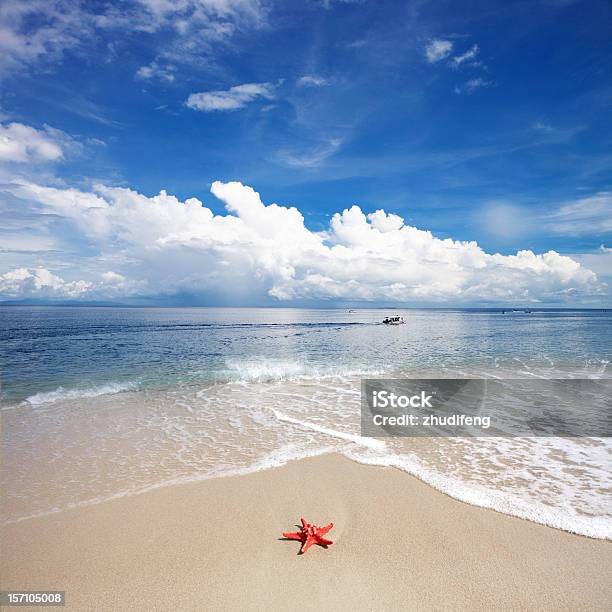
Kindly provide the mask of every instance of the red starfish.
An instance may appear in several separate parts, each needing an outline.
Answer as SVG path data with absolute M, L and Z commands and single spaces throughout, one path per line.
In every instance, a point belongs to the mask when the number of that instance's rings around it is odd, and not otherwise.
M 302 527 L 300 532 L 284 533 L 282 534 L 284 538 L 298 540 L 302 542 L 302 546 L 298 554 L 304 554 L 313 543 L 325 547 L 332 544 L 332 541 L 321 537 L 333 528 L 333 522 L 324 527 L 318 527 L 313 524 L 309 523 L 303 518 L 301 518 Z

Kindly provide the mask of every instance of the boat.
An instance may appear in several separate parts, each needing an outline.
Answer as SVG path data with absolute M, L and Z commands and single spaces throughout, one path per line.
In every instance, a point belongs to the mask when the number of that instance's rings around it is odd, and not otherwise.
M 381 322 L 386 325 L 398 325 L 405 324 L 405 320 L 400 316 L 396 316 L 392 317 L 387 317 Z

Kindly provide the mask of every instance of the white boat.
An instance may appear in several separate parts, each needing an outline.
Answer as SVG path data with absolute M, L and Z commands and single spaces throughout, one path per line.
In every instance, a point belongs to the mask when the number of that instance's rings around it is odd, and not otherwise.
M 398 325 L 405 324 L 405 320 L 400 316 L 396 316 L 392 317 L 386 317 L 382 322 L 387 325 Z

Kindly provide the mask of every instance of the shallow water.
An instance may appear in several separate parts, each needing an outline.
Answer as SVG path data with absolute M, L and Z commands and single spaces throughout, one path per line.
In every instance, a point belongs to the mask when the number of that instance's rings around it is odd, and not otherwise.
M 587 535 L 612 538 L 612 444 L 609 438 L 364 438 L 360 436 L 360 381 L 362 377 L 474 377 L 609 378 L 612 313 L 603 311 L 550 311 L 504 314 L 497 311 L 373 310 L 224 309 L 154 309 L 5 307 L 0 309 L 4 517 L 9 522 L 173 483 L 265 469 L 301 457 L 335 451 L 361 462 L 398 467 L 462 500 Z M 378 323 L 390 312 L 406 317 L 407 325 L 391 328 Z

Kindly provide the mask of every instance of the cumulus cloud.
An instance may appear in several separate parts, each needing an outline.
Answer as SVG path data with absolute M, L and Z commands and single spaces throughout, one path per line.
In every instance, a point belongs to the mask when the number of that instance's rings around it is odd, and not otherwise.
M 67 280 L 61 276 L 43 267 L 35 268 L 18 268 L 0 275 L 0 298 L 5 299 L 48 299 L 55 300 L 105 299 L 129 296 L 146 290 L 146 284 L 142 281 L 133 281 L 118 273 L 112 271 L 108 271 L 97 274 L 95 279 L 89 280 Z
M 46 126 L 41 130 L 16 122 L 5 124 L 0 124 L 0 161 L 20 163 L 53 162 L 61 160 L 64 155 L 64 149 L 71 146 L 71 139 L 65 134 L 59 130 Z
M 356 205 L 335 214 L 325 232 L 313 232 L 307 228 L 298 209 L 275 204 L 265 205 L 256 191 L 238 182 L 213 182 L 211 192 L 226 205 L 227 214 L 216 215 L 195 197 L 182 202 L 163 191 L 151 198 L 129 189 L 99 186 L 92 192 L 45 187 L 23 181 L 10 187 L 14 194 L 44 211 L 60 215 L 73 225 L 79 237 L 98 250 L 103 260 L 123 261 L 118 270 L 128 287 L 139 285 L 156 294 L 188 293 L 202 295 L 236 292 L 247 298 L 271 297 L 280 300 L 349 300 L 417 302 L 557 302 L 573 298 L 584 299 L 603 294 L 604 288 L 594 273 L 571 258 L 551 251 L 539 255 L 525 249 L 513 255 L 488 254 L 476 243 L 437 238 L 430 232 L 406 224 L 400 216 L 379 210 L 367 215 Z
M 297 85 L 303 87 L 319 87 L 323 86 L 327 84 L 327 79 L 314 75 L 306 75 L 301 77 L 297 81 Z
M 80 298 L 91 289 L 92 284 L 83 280 L 68 282 L 44 268 L 29 269 L 25 268 L 19 268 L 8 272 L 0 276 L 0 295 L 6 298 L 26 298 L 30 297 L 47 298 Z
M 221 90 L 207 92 L 195 93 L 190 94 L 186 102 L 187 106 L 193 109 L 206 112 L 215 111 L 231 111 L 240 109 L 259 98 L 270 99 L 274 98 L 274 86 L 269 83 L 251 83 L 235 86 L 225 91 Z
M 440 61 L 449 56 L 453 48 L 453 44 L 450 40 L 436 39 L 432 39 L 427 45 L 425 49 L 425 55 L 428 62 L 433 63 Z

